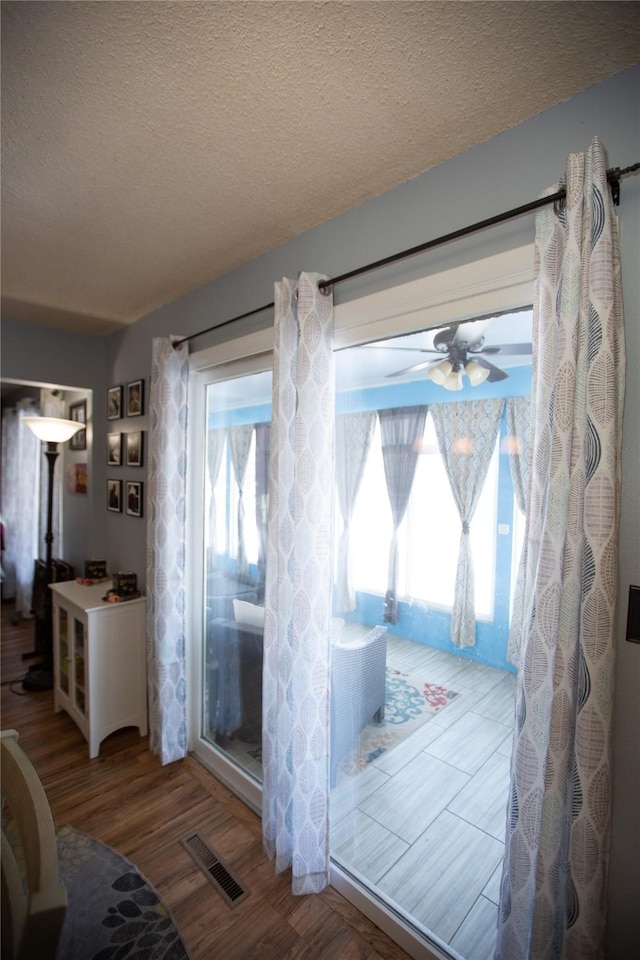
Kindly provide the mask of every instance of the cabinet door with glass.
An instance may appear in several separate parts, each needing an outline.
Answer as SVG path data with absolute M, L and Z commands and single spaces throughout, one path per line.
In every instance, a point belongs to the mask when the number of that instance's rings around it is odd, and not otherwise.
M 68 623 L 69 617 L 66 609 L 62 608 L 58 608 L 57 615 L 58 650 L 59 654 L 57 668 L 58 674 L 57 683 L 57 687 L 63 695 L 68 697 L 70 692 L 70 660 L 68 630 Z
M 86 652 L 87 632 L 85 622 L 73 616 L 73 658 L 72 681 L 72 704 L 83 716 L 87 716 L 87 694 L 85 665 L 86 661 Z

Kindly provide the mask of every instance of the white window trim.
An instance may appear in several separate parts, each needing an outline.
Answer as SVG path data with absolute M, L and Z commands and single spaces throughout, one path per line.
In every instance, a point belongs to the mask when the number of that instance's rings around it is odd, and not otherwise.
M 529 306 L 532 300 L 534 244 L 529 244 L 507 252 L 478 260 L 468 264 L 354 300 L 334 305 L 334 336 L 336 349 L 417 331 L 444 324 Z M 273 335 L 271 327 L 191 354 L 190 363 L 193 372 L 215 371 L 215 379 L 225 379 L 265 370 L 270 366 Z

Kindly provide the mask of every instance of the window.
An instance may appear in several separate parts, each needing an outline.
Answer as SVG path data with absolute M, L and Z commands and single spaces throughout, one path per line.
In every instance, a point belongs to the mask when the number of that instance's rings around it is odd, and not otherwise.
M 453 603 L 455 577 L 460 537 L 460 520 L 443 463 L 438 448 L 432 419 L 428 415 L 422 446 L 407 512 L 399 530 L 399 566 L 398 597 L 410 602 L 414 601 L 449 610 Z M 387 582 L 389 546 L 392 534 L 392 520 L 384 473 L 379 425 L 376 427 L 351 525 L 351 548 L 356 590 L 384 595 Z M 471 542 L 474 560 L 476 613 L 479 618 L 491 619 L 495 584 L 495 556 L 498 478 L 498 448 L 496 444 L 487 477 L 471 526 Z

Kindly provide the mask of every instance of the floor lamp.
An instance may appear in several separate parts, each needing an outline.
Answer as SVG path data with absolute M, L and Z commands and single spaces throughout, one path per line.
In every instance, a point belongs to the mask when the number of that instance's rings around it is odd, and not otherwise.
M 53 569 L 52 554 L 53 534 L 52 530 L 54 477 L 55 463 L 59 453 L 57 444 L 68 441 L 78 430 L 86 428 L 83 423 L 59 418 L 28 416 L 22 420 L 40 440 L 46 443 L 45 454 L 48 464 L 47 523 L 45 538 L 46 550 L 45 562 L 46 584 L 44 601 L 46 650 L 45 651 L 45 663 L 32 666 L 23 682 L 23 687 L 28 690 L 48 690 L 53 688 L 53 642 L 52 599 L 48 585 L 53 581 Z

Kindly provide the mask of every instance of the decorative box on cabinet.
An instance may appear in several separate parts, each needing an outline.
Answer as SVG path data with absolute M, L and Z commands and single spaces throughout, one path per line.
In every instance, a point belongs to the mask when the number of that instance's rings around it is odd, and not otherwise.
M 75 722 L 88 742 L 90 759 L 98 756 L 101 741 L 119 728 L 137 726 L 142 737 L 148 731 L 145 632 L 145 598 L 110 604 L 102 599 L 112 587 L 110 582 L 86 586 L 73 581 L 52 584 L 54 639 L 54 710 L 65 710 Z

